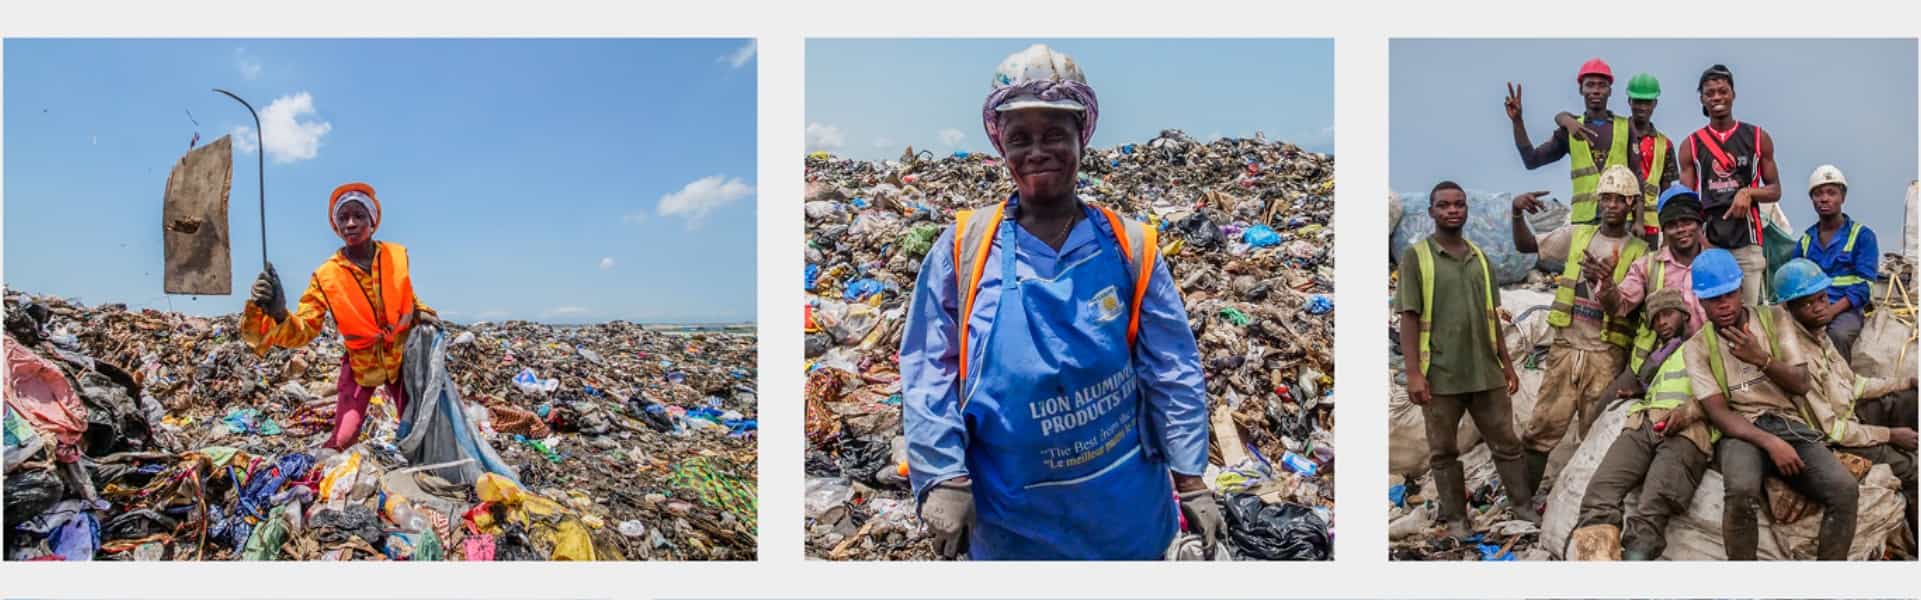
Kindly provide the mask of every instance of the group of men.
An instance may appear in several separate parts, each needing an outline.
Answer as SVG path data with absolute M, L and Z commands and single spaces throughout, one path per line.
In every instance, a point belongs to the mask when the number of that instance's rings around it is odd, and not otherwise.
M 1848 364 L 1871 302 L 1879 254 L 1874 231 L 1842 213 L 1848 185 L 1840 169 L 1822 164 L 1810 176 L 1806 192 L 1820 219 L 1799 239 L 1793 259 L 1769 274 L 1760 207 L 1783 197 L 1770 136 L 1760 127 L 1733 119 L 1734 75 L 1718 64 L 1702 72 L 1697 88 L 1707 124 L 1675 145 L 1651 121 L 1661 90 L 1655 76 L 1638 73 L 1627 82 L 1631 118 L 1608 110 L 1614 78 L 1607 63 L 1594 58 L 1576 74 L 1585 112 L 1557 114 L 1555 134 L 1538 147 L 1531 143 L 1522 120 L 1521 87 L 1510 83 L 1505 105 L 1524 166 L 1531 170 L 1568 157 L 1572 190 L 1570 224 L 1537 238 L 1525 215 L 1542 210 L 1544 191 L 1518 195 L 1512 205 L 1514 249 L 1561 266 L 1548 322 L 1555 329 L 1535 407 L 1522 433 L 1513 431 L 1510 396 L 1520 387 L 1497 317 L 1497 292 L 1486 256 L 1462 235 L 1468 212 L 1467 194 L 1454 182 L 1441 182 L 1429 194 L 1435 234 L 1410 246 L 1400 259 L 1401 348 L 1410 361 L 1407 387 L 1411 401 L 1422 406 L 1441 518 L 1455 538 L 1468 537 L 1465 481 L 1455 434 L 1463 414 L 1470 415 L 1488 444 L 1514 517 L 1539 523 L 1541 510 L 1534 501 L 1551 453 L 1572 427 L 1581 438 L 1610 406 L 1631 401 L 1629 418 L 1585 489 L 1577 527 L 1618 527 L 1625 560 L 1660 558 L 1668 519 L 1685 512 L 1706 469 L 1716 465 L 1725 482 L 1724 538 L 1728 559 L 1753 560 L 1758 552 L 1758 516 L 1767 504 L 1763 479 L 1772 475 L 1824 508 L 1816 554 L 1821 559 L 1845 559 L 1853 542 L 1859 484 L 1835 451 L 1890 465 L 1901 482 L 1910 538 L 1916 529 L 1915 377 L 1857 377 Z M 1624 499 L 1635 488 L 1642 490 L 1633 511 L 1623 511 Z

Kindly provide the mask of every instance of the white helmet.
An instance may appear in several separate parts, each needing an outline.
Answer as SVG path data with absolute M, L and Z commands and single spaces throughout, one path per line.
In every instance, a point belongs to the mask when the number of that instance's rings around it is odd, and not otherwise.
M 1029 81 L 1042 80 L 1068 80 L 1086 83 L 1086 78 L 1074 60 L 1066 54 L 1057 52 L 1042 44 L 1036 44 L 1005 58 L 994 75 L 992 88 L 997 89 Z M 999 112 L 1032 108 L 1048 108 L 1081 111 L 1087 109 L 1082 103 L 1069 99 L 1045 100 L 1031 94 L 1021 94 L 1012 98 L 996 107 Z
M 1810 195 L 1818 186 L 1829 184 L 1837 184 L 1845 191 L 1848 185 L 1844 175 L 1839 168 L 1828 164 L 1817 166 L 1809 177 L 1807 190 Z
M 1633 197 L 1638 197 L 1642 192 L 1640 184 L 1635 175 L 1628 167 L 1621 165 L 1615 165 L 1607 168 L 1601 175 L 1597 187 L 1596 193 L 1610 193 Z

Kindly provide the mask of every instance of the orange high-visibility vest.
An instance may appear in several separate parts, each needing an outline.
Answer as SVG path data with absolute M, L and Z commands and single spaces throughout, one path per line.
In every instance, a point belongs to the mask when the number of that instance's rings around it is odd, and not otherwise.
M 383 298 L 382 310 L 377 311 L 371 301 L 355 279 L 347 260 L 331 260 L 315 271 L 315 279 L 322 291 L 347 348 L 351 350 L 364 350 L 378 343 L 393 343 L 412 326 L 415 303 L 405 248 L 397 243 L 376 242 L 379 279 L 376 284 Z

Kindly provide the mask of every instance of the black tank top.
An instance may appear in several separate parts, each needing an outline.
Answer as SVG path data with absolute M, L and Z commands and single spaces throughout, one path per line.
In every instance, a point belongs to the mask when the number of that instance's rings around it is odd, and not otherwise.
M 1737 123 L 1735 130 L 1724 142 L 1708 127 L 1697 130 L 1692 137 L 1694 171 L 1697 177 L 1704 215 L 1703 228 L 1708 240 L 1713 246 L 1733 250 L 1752 244 L 1756 239 L 1751 215 L 1738 215 L 1733 218 L 1724 218 L 1723 214 L 1741 188 L 1759 186 L 1758 145 L 1760 128 L 1746 123 Z M 1708 146 L 1719 146 L 1728 162 L 1722 162 Z

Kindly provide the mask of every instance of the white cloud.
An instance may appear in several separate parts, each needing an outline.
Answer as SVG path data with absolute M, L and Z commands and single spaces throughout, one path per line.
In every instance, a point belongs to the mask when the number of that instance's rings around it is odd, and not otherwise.
M 845 132 L 835 126 L 815 122 L 808 124 L 805 131 L 806 135 L 806 148 L 807 152 L 822 151 L 834 151 L 844 146 L 846 139 Z
M 959 130 L 950 128 L 941 130 L 938 134 L 939 140 L 945 145 L 950 148 L 958 148 L 962 142 L 966 139 L 966 135 Z
M 696 229 L 711 211 L 754 194 L 756 188 L 736 177 L 730 179 L 723 175 L 714 175 L 691 182 L 678 191 L 661 197 L 657 206 L 657 213 L 663 216 L 679 216 L 685 218 L 689 229 Z
M 263 65 L 259 59 L 248 54 L 244 48 L 235 48 L 236 67 L 245 80 L 254 80 L 259 77 L 263 69 Z
M 757 52 L 757 40 L 749 40 L 745 45 L 719 58 L 717 62 L 722 62 L 730 64 L 732 68 L 738 69 L 742 67 L 756 56 Z
M 562 318 L 581 317 L 589 315 L 593 312 L 587 308 L 576 306 L 560 306 L 543 311 L 541 315 L 543 319 Z
M 615 260 L 610 257 L 604 257 L 599 262 L 599 268 L 603 270 L 612 270 L 615 266 Z
M 873 146 L 877 148 L 887 148 L 894 145 L 894 141 L 889 138 L 883 137 L 873 140 Z
M 277 163 L 289 163 L 315 158 L 321 139 L 333 129 L 330 123 L 310 118 L 315 111 L 311 93 L 303 92 L 278 98 L 259 112 L 267 154 Z M 248 154 L 257 150 L 254 141 L 255 135 L 251 127 L 239 126 L 232 131 L 235 145 Z

